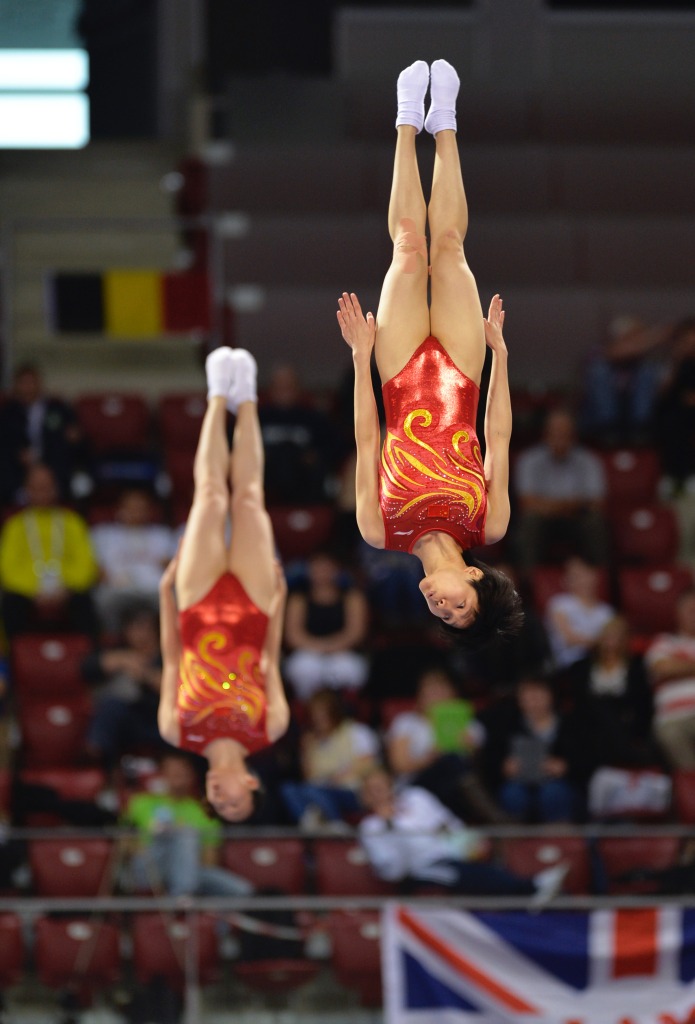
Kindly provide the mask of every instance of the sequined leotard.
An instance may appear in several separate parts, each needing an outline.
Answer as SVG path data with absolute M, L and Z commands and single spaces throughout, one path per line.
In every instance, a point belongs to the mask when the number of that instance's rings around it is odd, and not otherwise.
M 180 730 L 179 747 L 201 754 L 213 739 L 228 738 L 236 740 L 250 753 L 269 745 L 266 730 L 267 702 L 260 661 L 269 618 L 253 603 L 236 577 L 226 572 L 202 600 L 178 614 L 182 645 L 177 696 L 177 713 Z
M 430 335 L 418 348 L 403 369 L 382 387 L 386 416 L 386 432 L 379 471 L 379 499 L 386 532 L 385 548 L 411 551 L 418 538 L 428 532 L 438 531 L 450 534 L 466 549 L 484 544 L 487 495 L 479 442 L 474 428 L 479 397 L 479 387 L 458 369 L 437 339 Z

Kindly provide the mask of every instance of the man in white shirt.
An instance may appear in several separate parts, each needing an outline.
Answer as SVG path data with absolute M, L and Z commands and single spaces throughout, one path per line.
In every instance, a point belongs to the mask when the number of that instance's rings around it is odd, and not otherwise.
M 386 769 L 376 768 L 365 777 L 361 792 L 362 804 L 372 812 L 359 825 L 360 840 L 374 873 L 384 881 L 438 884 L 458 893 L 529 896 L 535 905 L 546 902 L 559 892 L 568 868 L 563 864 L 545 870 L 528 880 L 483 860 L 489 853 L 488 843 L 456 817 L 429 792 L 416 786 L 407 786 L 397 793 Z
M 690 589 L 681 595 L 677 604 L 675 632 L 658 635 L 646 652 L 645 659 L 655 692 L 654 732 L 673 768 L 695 769 L 695 589 Z

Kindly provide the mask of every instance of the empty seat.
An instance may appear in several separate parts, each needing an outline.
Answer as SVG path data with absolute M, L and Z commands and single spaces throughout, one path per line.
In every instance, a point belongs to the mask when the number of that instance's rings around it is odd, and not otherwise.
M 99 456 L 110 455 L 141 454 L 149 449 L 150 443 L 150 410 L 143 396 L 137 394 L 112 392 L 86 395 L 77 398 L 75 405 L 80 422 L 94 453 Z
M 87 698 L 72 698 L 67 700 L 43 701 L 20 707 L 19 722 L 21 735 L 22 765 L 28 768 L 74 766 L 84 751 L 84 742 L 92 706 Z
M 222 862 L 223 866 L 251 882 L 256 889 L 279 889 L 286 893 L 300 895 L 306 892 L 306 868 L 304 843 L 299 839 L 241 839 L 231 838 L 224 843 L 222 854 Z
M 28 855 L 34 890 L 37 895 L 51 897 L 86 897 L 110 894 L 113 886 L 114 861 L 116 848 L 110 839 L 36 839 L 29 842 Z
M 612 531 L 613 549 L 617 560 L 622 563 L 655 564 L 667 564 L 673 561 L 677 554 L 679 543 L 679 533 L 678 522 L 673 509 L 664 505 L 650 505 L 638 507 L 612 517 Z
M 612 510 L 615 506 L 626 507 L 653 503 L 656 499 L 661 469 L 657 453 L 651 449 L 617 449 L 599 453 L 606 477 L 608 507 Z
M 673 790 L 675 807 L 678 821 L 683 824 L 695 824 L 695 770 L 678 769 L 673 774 Z
M 608 893 L 630 893 L 653 892 L 658 890 L 658 882 L 646 877 L 641 877 L 642 872 L 660 871 L 677 866 L 681 842 L 678 836 L 650 836 L 642 835 L 633 837 L 614 837 L 600 838 L 597 842 L 597 848 L 605 875 Z
M 200 984 L 208 984 L 217 979 L 219 958 L 219 951 L 215 917 L 208 914 L 189 915 L 185 918 L 155 913 L 143 913 L 134 915 L 132 928 L 133 963 L 135 975 L 139 983 L 146 984 L 155 981 L 164 981 L 178 992 L 183 988 L 187 967 L 187 957 L 194 956 L 193 966 Z
M 88 917 L 61 919 L 39 917 L 35 924 L 35 941 L 34 956 L 37 974 L 40 981 L 49 988 L 60 989 L 69 987 L 82 993 L 98 991 L 115 984 L 120 976 L 120 943 L 119 930 L 115 924 Z
M 590 891 L 591 876 L 588 849 L 584 838 L 577 836 L 547 836 L 509 839 L 502 842 L 501 851 L 504 864 L 513 873 L 528 878 L 547 868 L 563 863 L 568 865 L 569 869 L 563 884 L 564 891 L 571 894 L 585 894 Z
M 9 820 L 10 816 L 11 793 L 12 787 L 12 772 L 9 768 L 0 769 L 0 819 Z
M 194 454 L 189 448 L 169 448 L 165 453 L 165 468 L 171 484 L 172 501 L 184 504 L 189 508 L 193 497 L 193 468 Z
M 159 400 L 157 415 L 161 440 L 164 450 L 176 449 L 188 451 L 194 451 L 197 445 L 200 429 L 207 404 L 204 395 L 200 392 L 190 392 L 164 395 Z
M 330 539 L 335 526 L 336 514 L 334 507 L 329 505 L 314 505 L 316 506 L 279 507 L 275 506 L 268 509 L 272 524 L 276 543 L 283 559 L 288 560 L 303 558 L 325 545 Z
M 81 675 L 81 663 L 92 647 L 89 638 L 82 635 L 21 635 L 14 638 L 11 647 L 11 659 L 13 680 L 18 701 L 23 703 L 37 697 L 42 699 L 57 698 L 63 699 L 84 694 L 88 691 Z
M 539 565 L 532 569 L 530 582 L 531 586 L 531 592 L 534 606 L 539 613 L 543 614 L 551 597 L 563 591 L 564 566 L 558 565 Z M 598 595 L 601 600 L 610 602 L 610 579 L 606 567 L 599 567 L 598 572 Z
M 24 962 L 24 945 L 21 921 L 19 915 L 12 913 L 1 913 L 0 918 L 0 993 L 18 982 L 21 976 Z
M 382 998 L 380 940 L 380 920 L 378 911 L 332 912 L 327 919 L 327 926 L 331 941 L 331 965 L 336 976 L 342 984 L 358 993 L 361 1003 L 367 1006 L 379 1006 Z
M 620 595 L 620 605 L 635 632 L 648 636 L 660 632 L 672 631 L 675 627 L 675 610 L 679 595 L 691 586 L 693 581 L 691 571 L 681 566 L 664 566 L 660 567 L 623 568 L 618 572 L 618 583 Z
M 19 773 L 22 784 L 46 787 L 54 791 L 62 800 L 94 803 L 99 795 L 106 788 L 107 782 L 105 773 L 99 768 L 40 768 L 23 770 Z M 44 827 L 56 824 L 70 824 L 63 816 L 51 810 L 43 811 L 25 812 L 23 816 L 25 825 L 29 827 Z
M 373 872 L 362 847 L 352 839 L 320 839 L 314 843 L 316 889 L 318 893 L 325 896 L 370 896 L 393 895 L 395 891 L 394 886 L 378 878 Z
M 380 722 L 383 729 L 386 730 L 390 727 L 396 717 L 401 714 L 415 711 L 416 707 L 416 702 L 414 698 L 388 698 L 379 703 Z

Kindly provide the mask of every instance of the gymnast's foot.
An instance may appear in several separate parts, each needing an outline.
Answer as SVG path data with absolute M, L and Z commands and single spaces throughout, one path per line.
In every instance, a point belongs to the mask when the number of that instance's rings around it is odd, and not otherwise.
M 429 68 L 426 62 L 421 60 L 415 62 L 400 73 L 397 84 L 398 113 L 397 111 L 396 127 L 403 125 L 413 125 L 418 133 L 422 130 L 424 118 L 424 100 L 429 82 L 430 74 Z
M 439 59 L 431 64 L 430 79 L 430 107 L 424 125 L 427 131 L 433 135 L 448 129 L 456 131 L 457 126 L 455 105 L 460 85 L 459 78 L 454 68 L 445 60 Z
M 227 397 L 227 406 L 235 415 L 240 404 L 250 401 L 257 402 L 257 364 L 251 353 L 246 350 L 239 348 L 231 351 L 231 356 L 233 368 L 233 374 Z
M 214 350 L 207 356 L 205 366 L 208 389 L 208 399 L 215 397 L 222 397 L 227 398 L 234 374 L 233 352 L 231 348 L 224 346 Z

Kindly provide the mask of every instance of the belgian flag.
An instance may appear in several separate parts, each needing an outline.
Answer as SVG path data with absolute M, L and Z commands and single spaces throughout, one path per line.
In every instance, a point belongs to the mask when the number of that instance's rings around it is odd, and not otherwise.
M 154 269 L 110 269 L 101 273 L 56 272 L 51 276 L 49 290 L 49 327 L 55 333 L 102 333 L 110 337 L 126 339 L 146 339 L 170 333 L 208 332 L 210 327 L 209 279 L 203 271 L 164 272 Z

